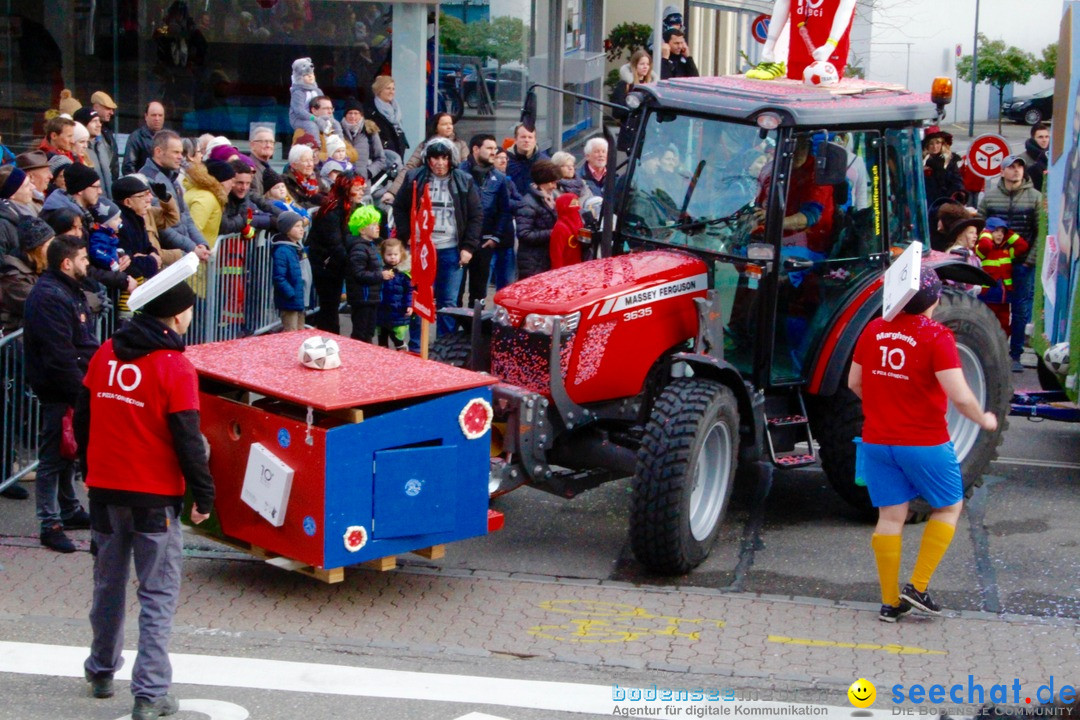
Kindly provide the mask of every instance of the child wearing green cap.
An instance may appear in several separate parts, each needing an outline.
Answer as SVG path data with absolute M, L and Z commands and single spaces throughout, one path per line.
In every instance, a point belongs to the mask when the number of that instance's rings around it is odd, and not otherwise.
M 351 338 L 368 342 L 372 342 L 376 327 L 377 308 L 381 298 L 381 291 L 384 280 L 392 277 L 392 273 L 383 269 L 383 264 L 376 243 L 380 234 L 381 213 L 371 205 L 360 205 L 351 215 L 348 222 L 349 236 L 346 241 L 348 263 L 345 275 L 347 298 L 351 309 L 352 327 Z

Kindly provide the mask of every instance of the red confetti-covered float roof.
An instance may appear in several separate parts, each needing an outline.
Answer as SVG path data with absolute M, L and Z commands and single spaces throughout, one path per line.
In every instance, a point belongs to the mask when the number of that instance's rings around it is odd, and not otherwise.
M 328 411 L 451 392 L 495 384 L 495 378 L 343 337 L 306 330 L 190 346 L 185 353 L 201 375 L 269 396 Z M 297 359 L 298 349 L 305 339 L 319 335 L 333 338 L 339 344 L 342 363 L 339 369 L 323 371 L 304 367 Z

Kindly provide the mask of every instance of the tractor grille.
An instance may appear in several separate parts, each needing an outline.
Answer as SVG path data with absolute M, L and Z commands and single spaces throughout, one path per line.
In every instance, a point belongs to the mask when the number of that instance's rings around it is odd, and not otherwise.
M 551 347 L 551 336 L 543 334 L 527 332 L 519 328 L 495 325 L 493 329 L 492 346 L 492 373 L 505 382 L 521 386 L 538 393 L 550 394 L 549 358 Z M 573 351 L 576 333 L 563 334 L 560 366 L 563 378 L 566 377 L 569 361 Z

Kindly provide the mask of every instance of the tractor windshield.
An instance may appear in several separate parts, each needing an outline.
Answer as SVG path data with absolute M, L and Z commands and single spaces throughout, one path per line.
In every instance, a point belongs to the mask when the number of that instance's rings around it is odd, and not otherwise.
M 630 181 L 621 223 L 623 235 L 629 239 L 678 245 L 730 255 L 745 256 L 752 233 L 762 220 L 754 215 L 760 199 L 762 169 L 771 164 L 776 142 L 774 133 L 762 139 L 758 127 L 686 115 L 671 115 L 660 112 L 651 114 Z

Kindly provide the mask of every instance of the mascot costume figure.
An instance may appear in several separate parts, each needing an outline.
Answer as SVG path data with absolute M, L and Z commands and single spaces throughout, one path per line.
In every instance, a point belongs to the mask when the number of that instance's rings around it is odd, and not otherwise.
M 831 84 L 843 77 L 848 55 L 850 31 L 856 0 L 775 0 L 766 40 L 759 64 L 746 73 L 746 77 L 753 79 L 772 80 L 785 77 L 813 84 Z M 787 48 L 781 41 L 786 34 L 788 38 Z

